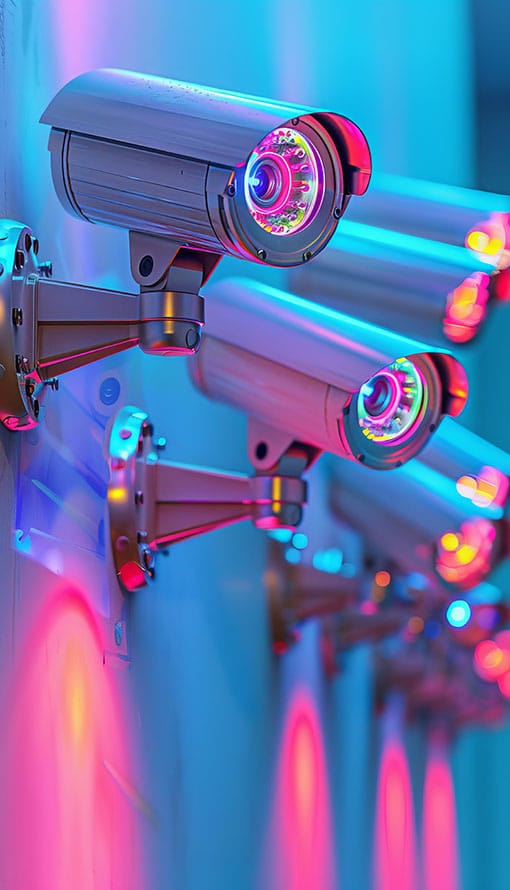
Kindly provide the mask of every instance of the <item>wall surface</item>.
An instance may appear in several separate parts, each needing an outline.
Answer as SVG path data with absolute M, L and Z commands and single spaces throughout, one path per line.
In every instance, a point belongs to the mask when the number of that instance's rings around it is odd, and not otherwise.
M 266 566 L 266 537 L 247 523 L 175 546 L 158 564 L 155 582 L 127 600 L 121 596 L 111 564 L 105 508 L 107 424 L 121 404 L 140 405 L 168 441 L 168 459 L 247 472 L 245 417 L 199 396 L 189 382 L 184 358 L 153 358 L 131 351 L 64 376 L 58 393 L 47 393 L 44 419 L 37 429 L 21 435 L 0 430 L 1 511 L 0 690 L 5 723 L 0 738 L 0 890 L 290 890 L 415 890 L 447 890 L 429 871 L 438 851 L 425 845 L 429 872 L 418 854 L 426 745 L 422 729 L 407 733 L 410 772 L 398 708 L 383 722 L 374 717 L 369 651 L 362 647 L 347 655 L 337 679 L 325 678 L 315 624 L 305 627 L 300 643 L 281 661 L 272 652 L 262 577 Z M 50 179 L 46 129 L 37 120 L 54 93 L 73 76 L 98 66 L 122 67 L 248 93 L 331 107 L 352 117 L 365 129 L 373 149 L 374 165 L 385 171 L 469 185 L 474 173 L 475 131 L 469 9 L 465 0 L 431 0 L 426 9 L 403 0 L 370 0 L 364 5 L 261 0 L 255 8 L 225 0 L 220 3 L 119 0 L 0 0 L 0 213 L 31 225 L 58 279 L 131 290 L 126 233 L 73 220 L 57 202 Z M 509 776 L 500 772 L 507 736 L 467 733 L 459 739 L 455 760 L 464 890 L 501 887 L 506 864 L 501 835 L 487 829 L 505 810 Z M 334 547 L 337 539 L 320 498 L 323 482 L 320 463 L 313 473 L 317 501 L 303 527 L 316 549 Z M 224 259 L 216 276 L 244 272 L 278 283 L 280 274 Z M 389 831 L 404 851 L 397 880 L 384 843 Z M 393 794 L 404 822 L 386 824 L 383 794 Z M 474 384 L 473 424 L 482 400 Z M 448 890 L 460 887 L 453 861 Z

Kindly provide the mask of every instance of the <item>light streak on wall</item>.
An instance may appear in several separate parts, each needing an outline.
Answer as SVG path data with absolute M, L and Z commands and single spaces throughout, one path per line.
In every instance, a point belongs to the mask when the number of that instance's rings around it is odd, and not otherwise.
M 84 599 L 71 591 L 55 595 L 45 607 L 21 650 L 19 667 L 12 672 L 12 682 L 0 746 L 0 785 L 3 799 L 0 838 L 0 886 L 20 890 L 92 890 L 110 887 L 137 890 L 144 886 L 140 855 L 140 828 L 146 813 L 112 776 L 111 763 L 117 775 L 123 777 L 125 787 L 131 788 L 130 724 L 123 711 L 120 694 L 102 660 L 105 648 L 102 633 Z
M 299 686 L 293 694 L 287 711 L 276 770 L 274 800 L 269 826 L 269 838 L 264 886 L 273 890 L 339 890 L 336 882 L 327 769 L 320 721 L 311 692 Z
M 402 737 L 399 707 L 400 702 L 391 702 L 382 718 L 383 742 L 378 781 L 375 832 L 375 865 L 374 884 L 375 890 L 416 890 L 416 847 L 413 800 L 407 758 Z
M 424 890 L 460 890 L 458 859 L 457 830 L 454 788 L 452 779 L 447 739 L 440 732 L 430 733 L 424 790 L 422 831 L 423 829 L 422 847 L 424 882 Z

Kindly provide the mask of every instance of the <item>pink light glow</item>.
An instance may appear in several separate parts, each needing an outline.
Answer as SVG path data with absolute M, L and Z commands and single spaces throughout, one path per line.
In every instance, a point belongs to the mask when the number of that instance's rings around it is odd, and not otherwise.
M 112 778 L 112 763 L 117 775 L 124 777 L 124 786 L 129 789 L 130 759 L 126 742 L 128 731 L 114 686 L 103 663 L 104 644 L 100 630 L 84 600 L 72 592 L 55 597 L 42 614 L 25 645 L 5 712 L 10 716 L 3 726 L 0 757 L 0 781 L 3 797 L 3 812 L 8 814 L 0 833 L 0 886 L 26 890 L 91 890 L 115 886 L 127 890 L 137 890 L 144 886 L 138 839 L 140 825 L 133 794 L 126 794 Z
M 331 817 L 326 763 L 319 718 L 310 691 L 299 687 L 294 693 L 287 713 L 277 766 L 275 795 L 268 839 L 268 850 L 264 890 L 337 890 L 332 839 Z
M 416 890 L 416 849 L 413 801 L 407 760 L 403 744 L 395 733 L 388 737 L 384 745 L 379 772 L 376 812 L 375 843 L 375 868 L 374 885 L 377 890 Z
M 430 739 L 429 753 L 426 770 L 423 809 L 423 848 L 424 890 L 459 890 L 459 878 L 456 817 L 454 791 L 446 741 L 439 736 Z

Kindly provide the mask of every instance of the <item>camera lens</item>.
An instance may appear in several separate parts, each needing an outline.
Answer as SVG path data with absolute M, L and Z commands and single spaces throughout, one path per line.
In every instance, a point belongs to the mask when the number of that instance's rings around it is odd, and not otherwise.
M 417 420 L 421 414 L 426 396 L 426 391 L 420 371 L 412 362 L 403 357 L 380 371 L 361 387 L 358 397 L 358 423 L 366 437 L 384 444 L 390 444 L 412 434 Z
M 311 223 L 323 203 L 325 175 L 321 159 L 317 150 L 308 138 L 295 129 L 284 127 L 270 132 L 250 155 L 244 173 L 244 197 L 251 216 L 267 232 L 277 235 L 293 234 Z
M 282 181 L 282 175 L 276 164 L 268 158 L 259 161 L 254 167 L 249 180 L 249 191 L 254 203 L 261 207 L 266 206 L 277 200 L 281 191 Z
M 368 415 L 379 419 L 385 415 L 391 416 L 393 412 L 395 400 L 399 401 L 400 391 L 399 382 L 389 374 L 382 372 L 375 376 L 362 387 L 363 403 L 365 409 Z

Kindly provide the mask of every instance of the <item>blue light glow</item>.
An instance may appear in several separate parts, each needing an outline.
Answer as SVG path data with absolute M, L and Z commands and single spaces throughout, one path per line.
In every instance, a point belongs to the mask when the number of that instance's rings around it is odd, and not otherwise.
M 285 552 L 285 557 L 286 561 L 292 564 L 298 564 L 301 560 L 301 552 L 290 546 Z
M 468 603 L 463 600 L 455 600 L 449 604 L 446 613 L 447 620 L 452 627 L 464 627 L 469 622 L 471 615 L 471 609 Z
M 293 534 L 292 530 L 286 529 L 276 529 L 268 532 L 268 536 L 277 541 L 281 543 L 287 543 L 291 541 Z
M 295 533 L 292 538 L 292 546 L 299 550 L 304 550 L 308 545 L 308 537 L 303 533 Z
M 318 551 L 313 555 L 312 563 L 315 568 L 321 571 L 333 574 L 339 572 L 342 566 L 343 560 L 343 552 L 336 548 L 331 548 L 324 551 Z

